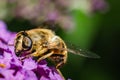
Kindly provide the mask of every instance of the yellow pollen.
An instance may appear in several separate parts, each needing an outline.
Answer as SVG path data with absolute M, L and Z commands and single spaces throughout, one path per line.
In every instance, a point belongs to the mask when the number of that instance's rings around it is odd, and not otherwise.
M 7 66 L 5 64 L 1 63 L 0 62 L 0 66 L 1 68 L 5 68 Z

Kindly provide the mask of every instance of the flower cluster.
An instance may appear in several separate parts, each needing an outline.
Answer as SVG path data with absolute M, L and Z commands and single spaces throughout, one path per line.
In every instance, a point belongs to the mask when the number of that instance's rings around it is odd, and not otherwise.
M 8 44 L 13 44 L 14 42 L 14 40 L 16 33 L 8 31 L 6 28 L 6 26 L 4 22 L 2 21 L 0 21 L 0 80 L 64 80 L 63 78 L 59 73 L 54 67 L 49 67 L 47 66 L 47 62 L 44 60 L 40 61 L 39 63 L 35 62 L 32 58 L 27 58 L 23 61 L 20 61 L 16 55 L 15 56 L 14 50 L 14 46 L 8 46 Z
M 3 0 L 5 1 L 1 0 L 0 1 L 0 18 L 2 19 L 6 19 L 4 20 L 8 19 L 9 20 L 15 18 L 19 19 L 18 18 L 27 20 L 36 25 L 39 25 L 41 21 L 44 21 L 51 20 L 58 24 L 64 29 L 68 30 L 73 29 L 74 24 L 74 20 L 72 18 L 71 11 L 77 9 L 81 10 L 83 12 L 88 14 L 89 15 L 90 15 L 96 12 L 106 12 L 108 9 L 108 5 L 106 0 L 68 0 L 70 1 L 62 0 Z
M 59 23 L 57 24 L 61 25 L 61 27 L 65 29 L 69 29 L 69 28 L 73 27 L 73 21 L 71 15 L 70 17 L 70 13 L 68 9 L 68 4 L 69 6 L 70 1 L 60 0 L 5 0 L 3 1 L 5 2 L 1 1 L 3 5 L 4 4 L 1 8 L 0 6 L 0 11 L 3 13 L 0 13 L 1 16 L 0 17 L 5 16 L 6 16 L 7 19 L 9 17 L 6 15 L 10 15 L 9 18 L 13 18 L 12 17 L 16 18 L 20 18 L 25 19 L 30 21 L 34 24 L 39 25 L 41 21 L 52 20 L 56 22 L 54 23 Z

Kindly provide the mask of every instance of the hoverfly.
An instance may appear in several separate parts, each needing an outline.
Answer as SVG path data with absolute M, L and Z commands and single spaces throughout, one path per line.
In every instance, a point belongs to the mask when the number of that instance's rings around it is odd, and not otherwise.
M 40 60 L 46 59 L 46 58 L 51 60 L 51 61 L 55 63 L 55 67 L 58 69 L 59 68 L 65 64 L 67 60 L 67 56 L 69 52 L 72 53 L 82 56 L 86 57 L 95 58 L 99 58 L 99 56 L 88 51 L 77 48 L 75 48 L 72 44 L 71 47 L 66 45 L 66 44 L 62 38 L 61 38 L 55 34 L 52 30 L 48 29 L 41 28 L 37 28 L 35 29 L 34 29 L 23 31 L 18 32 L 15 39 L 15 45 L 14 43 L 15 48 L 15 52 L 18 57 L 25 55 L 23 56 L 26 57 L 35 57 L 37 58 L 37 62 L 42 61 Z

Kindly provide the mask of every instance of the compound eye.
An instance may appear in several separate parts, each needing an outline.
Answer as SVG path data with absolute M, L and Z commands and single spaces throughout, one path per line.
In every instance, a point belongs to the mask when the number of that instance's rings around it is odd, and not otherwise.
M 23 36 L 22 45 L 23 49 L 26 50 L 30 50 L 32 46 L 32 41 L 30 37 L 26 36 L 24 38 Z

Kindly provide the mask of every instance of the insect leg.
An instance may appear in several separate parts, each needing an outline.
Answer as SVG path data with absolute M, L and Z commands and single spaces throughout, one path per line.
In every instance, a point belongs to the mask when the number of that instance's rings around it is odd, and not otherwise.
M 57 69 L 64 65 L 64 64 L 66 61 L 66 59 L 64 55 L 60 54 L 54 54 L 49 57 L 55 64 Z
M 31 56 L 36 57 L 37 57 L 41 55 L 47 51 L 46 47 L 45 49 L 44 47 L 41 51 L 41 48 L 39 49 L 35 52 L 31 54 Z
M 53 51 L 49 53 L 44 55 L 37 60 L 37 62 L 38 62 L 49 57 L 53 54 Z
M 23 59 L 31 57 L 36 57 L 40 56 L 46 52 L 48 50 L 45 48 L 41 50 L 41 48 L 36 51 L 32 53 L 21 58 L 21 60 L 25 60 Z

